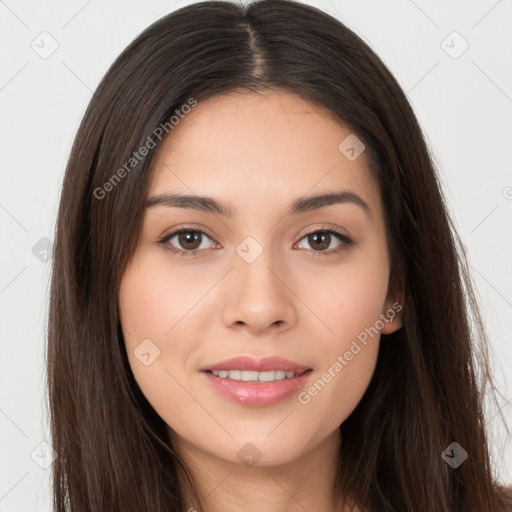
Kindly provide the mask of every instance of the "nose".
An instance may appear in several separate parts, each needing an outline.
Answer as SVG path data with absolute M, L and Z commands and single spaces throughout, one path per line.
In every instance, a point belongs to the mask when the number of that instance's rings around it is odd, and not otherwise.
M 271 250 L 264 250 L 256 260 L 249 263 L 239 256 L 235 255 L 233 270 L 229 274 L 229 281 L 225 283 L 227 298 L 223 310 L 223 322 L 229 327 L 248 331 L 253 334 L 263 333 L 272 330 L 284 330 L 293 326 L 297 320 L 296 299 L 288 280 L 283 265 L 278 263 L 277 259 L 273 257 Z

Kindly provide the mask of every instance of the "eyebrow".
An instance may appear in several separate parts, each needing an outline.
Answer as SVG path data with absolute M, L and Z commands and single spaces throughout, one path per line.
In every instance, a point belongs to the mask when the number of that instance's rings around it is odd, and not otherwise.
M 211 197 L 193 195 L 171 194 L 159 194 L 149 199 L 146 204 L 146 209 L 160 204 L 169 207 L 175 207 L 200 211 L 208 213 L 215 213 L 225 217 L 233 217 L 235 213 L 235 209 L 229 204 L 224 204 Z M 335 204 L 354 204 L 360 207 L 371 217 L 371 210 L 367 202 L 353 192 L 346 190 L 299 198 L 291 203 L 289 211 L 292 215 L 323 208 Z

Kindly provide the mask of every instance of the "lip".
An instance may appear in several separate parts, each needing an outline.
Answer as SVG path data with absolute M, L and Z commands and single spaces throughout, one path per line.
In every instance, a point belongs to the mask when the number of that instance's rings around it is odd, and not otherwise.
M 224 397 L 241 405 L 262 407 L 274 404 L 297 392 L 304 384 L 312 372 L 311 369 L 296 377 L 265 383 L 237 381 L 226 378 L 217 377 L 207 371 L 201 372 L 206 378 L 211 386 Z
M 280 370 L 287 371 L 293 371 L 296 373 L 302 373 L 311 368 L 307 366 L 301 365 L 290 360 L 276 356 L 269 356 L 258 359 L 247 356 L 238 356 L 212 365 L 201 368 L 202 371 L 216 370 L 214 371 L 229 370 L 254 371 L 260 372 Z
M 240 405 L 259 407 L 268 406 L 277 403 L 295 393 L 303 386 L 313 371 L 311 368 L 280 357 L 272 356 L 260 359 L 243 356 L 239 356 L 216 364 L 207 366 L 201 370 L 209 385 L 223 397 Z M 260 372 L 277 370 L 292 371 L 299 374 L 298 376 L 277 381 L 261 383 L 252 381 L 238 381 L 214 376 L 209 370 L 221 371 L 226 370 L 256 371 Z

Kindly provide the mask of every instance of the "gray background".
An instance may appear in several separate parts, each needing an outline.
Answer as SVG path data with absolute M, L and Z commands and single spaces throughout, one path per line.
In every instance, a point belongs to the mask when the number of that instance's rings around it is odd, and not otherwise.
M 0 135 L 1 153 L 0 222 L 1 228 L 0 321 L 0 512 L 25 510 L 50 511 L 49 479 L 52 450 L 44 441 L 49 439 L 44 391 L 44 339 L 50 270 L 46 238 L 52 241 L 60 188 L 70 147 L 79 122 L 95 87 L 114 59 L 135 36 L 161 16 L 191 1 L 37 1 L 0 0 Z M 336 16 L 364 39 L 385 62 L 408 95 L 423 128 L 442 177 L 443 185 L 459 232 L 465 245 L 491 341 L 492 363 L 502 395 L 499 404 L 510 426 L 512 422 L 512 270 L 512 165 L 512 94 L 511 41 L 512 2 L 508 0 L 452 1 L 400 0 L 388 1 L 307 1 L 308 2 Z M 509 439 L 499 422 L 496 409 L 489 409 L 488 422 L 491 429 L 495 472 L 505 482 L 512 483 L 512 452 Z

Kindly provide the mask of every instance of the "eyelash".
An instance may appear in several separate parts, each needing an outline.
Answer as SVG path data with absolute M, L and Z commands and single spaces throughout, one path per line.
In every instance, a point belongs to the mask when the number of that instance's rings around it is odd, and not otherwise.
M 341 243 L 338 248 L 328 251 L 323 250 L 321 251 L 308 250 L 316 256 L 322 257 L 336 255 L 348 250 L 354 243 L 352 239 L 343 234 L 334 228 L 321 228 L 305 234 L 298 242 L 309 236 L 318 233 L 330 234 L 338 238 Z M 168 243 L 174 236 L 183 232 L 188 232 L 199 233 L 213 240 L 213 239 L 209 234 L 202 230 L 197 228 L 180 228 L 166 235 L 157 242 L 162 245 L 164 249 L 180 257 L 196 257 L 202 250 L 187 251 L 178 249 Z

